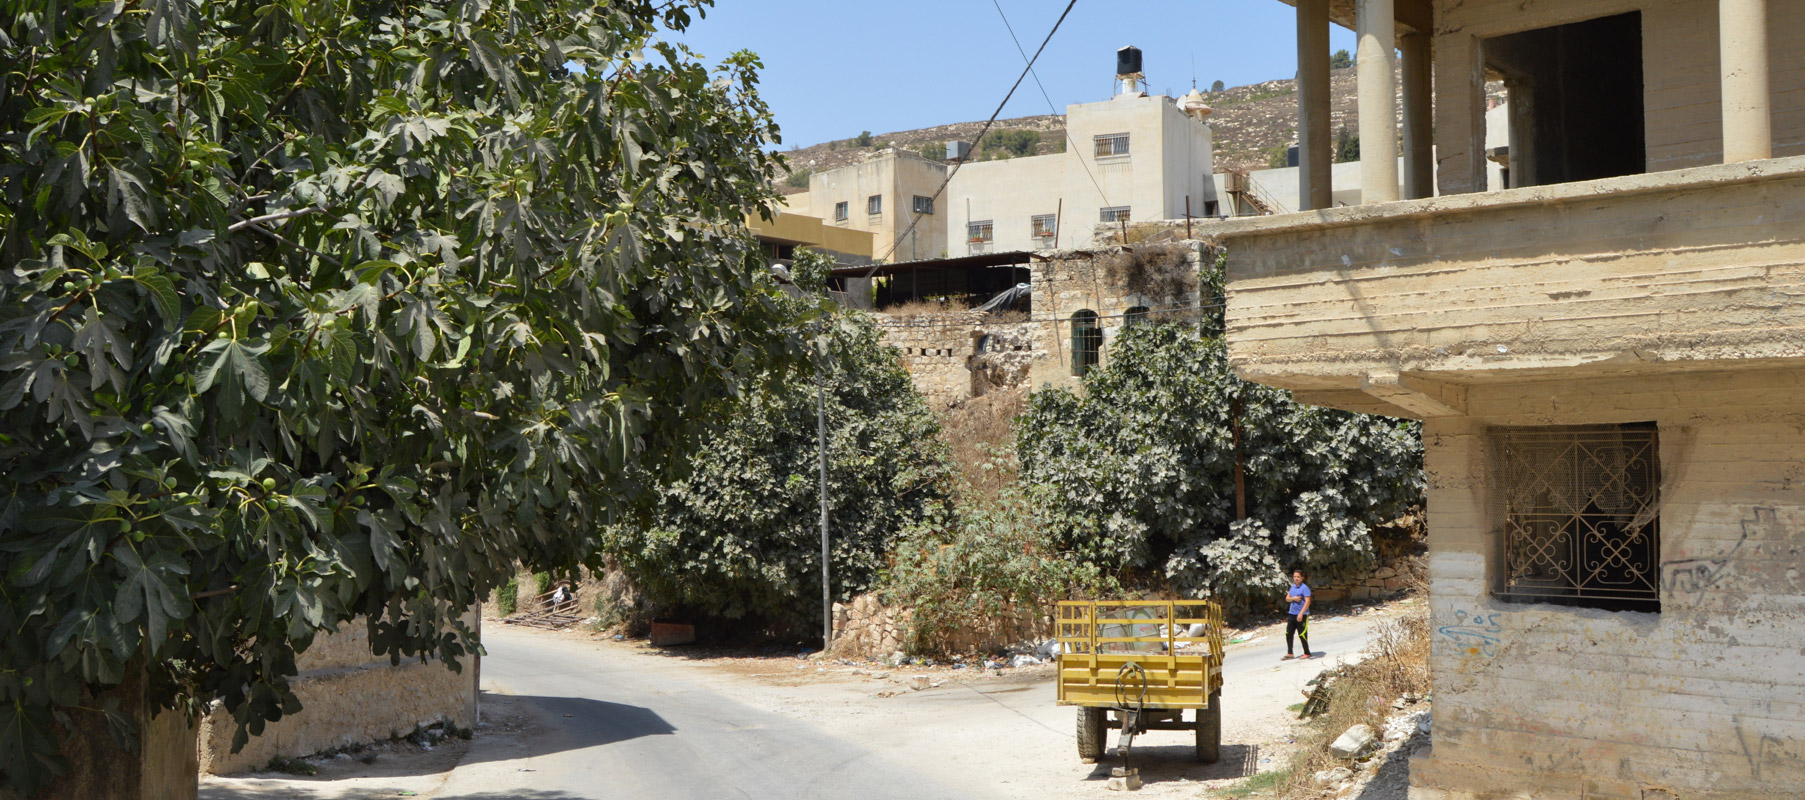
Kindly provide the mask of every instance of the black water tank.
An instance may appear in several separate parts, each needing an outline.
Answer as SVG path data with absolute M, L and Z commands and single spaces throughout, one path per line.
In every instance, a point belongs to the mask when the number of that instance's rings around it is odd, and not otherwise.
M 1116 75 L 1123 75 L 1137 74 L 1142 72 L 1142 54 L 1139 48 L 1131 46 L 1124 46 L 1117 51 L 1117 64 Z

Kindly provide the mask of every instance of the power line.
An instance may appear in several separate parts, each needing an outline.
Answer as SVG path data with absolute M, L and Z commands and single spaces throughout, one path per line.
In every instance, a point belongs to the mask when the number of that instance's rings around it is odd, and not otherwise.
M 1068 144 L 1068 148 L 1077 159 L 1103 200 L 1104 207 L 1114 206 L 1088 166 L 1081 152 L 1077 150 L 1078 145 L 1070 135 L 1068 118 L 1066 127 L 1062 128 L 1062 135 Z M 1021 45 L 998 0 L 992 1 L 1018 51 L 1027 62 L 1028 57 Z M 1053 114 L 1058 116 L 1058 111 L 1029 61 L 1029 71 Z M 1056 231 L 1056 240 L 1064 231 Z M 1058 220 L 1059 227 L 1063 228 L 1063 220 Z
M 1077 0 L 1069 0 L 1068 4 L 1021 74 L 972 142 L 975 149 L 1032 68 L 1034 63 L 1074 7 Z M 894 255 L 901 241 L 913 233 L 924 214 L 918 211 L 913 216 L 910 226 L 892 242 L 889 252 L 885 256 L 883 261 L 889 261 Z M 964 161 L 956 163 L 933 196 L 931 202 L 937 202 Z M 865 274 L 864 278 L 870 278 L 882 264 L 873 264 L 872 268 Z

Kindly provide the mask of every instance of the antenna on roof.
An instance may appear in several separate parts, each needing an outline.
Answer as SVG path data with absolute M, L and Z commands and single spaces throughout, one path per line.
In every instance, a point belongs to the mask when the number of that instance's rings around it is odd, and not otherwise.
M 1195 56 L 1193 52 L 1191 56 L 1192 86 L 1193 90 L 1197 88 L 1197 83 L 1195 65 Z

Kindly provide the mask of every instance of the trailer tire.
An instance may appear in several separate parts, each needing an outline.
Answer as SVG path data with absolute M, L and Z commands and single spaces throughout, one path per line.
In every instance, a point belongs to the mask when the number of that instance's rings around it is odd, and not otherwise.
M 1218 689 L 1209 697 L 1209 708 L 1197 710 L 1196 741 L 1196 758 L 1200 763 L 1215 763 L 1220 760 L 1221 720 L 1220 689 Z
M 1105 749 L 1107 712 L 1104 708 L 1080 706 L 1077 710 L 1077 723 L 1076 736 L 1080 759 L 1085 763 L 1094 763 L 1102 757 Z

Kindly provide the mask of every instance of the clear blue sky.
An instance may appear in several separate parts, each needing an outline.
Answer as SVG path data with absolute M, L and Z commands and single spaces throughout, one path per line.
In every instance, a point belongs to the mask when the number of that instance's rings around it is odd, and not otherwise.
M 867 0 L 718 0 L 716 7 L 677 39 L 697 50 L 712 64 L 738 48 L 755 51 L 765 63 L 760 89 L 782 129 L 784 149 L 855 136 L 863 129 L 879 133 L 988 118 L 1024 65 L 992 0 L 919 0 L 898 3 Z M 1058 114 L 1070 103 L 1099 101 L 1110 97 L 1116 48 L 1129 44 L 1142 48 L 1149 92 L 1183 94 L 1194 77 L 1205 91 L 1216 79 L 1233 86 L 1293 76 L 1296 68 L 1294 10 L 1278 0 L 1079 0 L 1035 66 Z M 1024 49 L 1031 55 L 1065 6 L 1065 0 L 999 0 Z M 1003 111 L 1002 118 L 1050 113 L 1048 103 L 1030 77 Z M 1352 33 L 1334 26 L 1331 47 L 1353 49 Z

